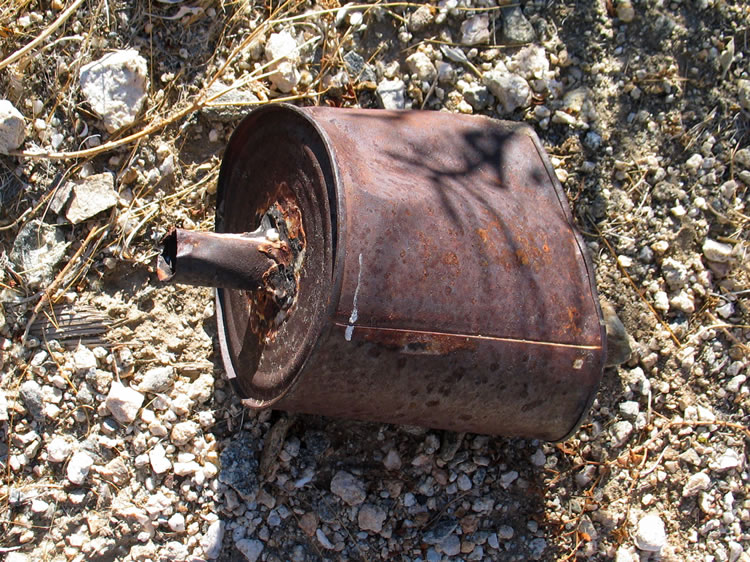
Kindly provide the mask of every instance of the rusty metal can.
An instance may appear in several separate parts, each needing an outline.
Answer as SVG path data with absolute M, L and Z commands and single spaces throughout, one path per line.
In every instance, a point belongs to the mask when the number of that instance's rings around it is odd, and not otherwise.
M 219 178 L 216 233 L 244 233 L 273 223 L 270 233 L 282 228 L 294 251 L 286 251 L 286 268 L 272 295 L 290 291 L 284 306 L 272 304 L 256 290 L 217 288 L 218 331 L 226 372 L 247 406 L 472 432 L 560 440 L 574 431 L 594 399 L 605 361 L 605 333 L 594 282 L 593 269 L 560 184 L 535 132 L 526 125 L 481 117 L 432 112 L 401 112 L 270 105 L 252 111 L 235 130 L 224 157 Z

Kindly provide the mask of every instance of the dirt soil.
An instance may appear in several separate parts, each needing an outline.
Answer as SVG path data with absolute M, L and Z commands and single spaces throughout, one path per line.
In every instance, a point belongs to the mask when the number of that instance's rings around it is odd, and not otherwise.
M 747 202 L 750 176 L 750 6 L 730 0 L 524 0 L 519 2 L 448 0 L 426 5 L 398 2 L 342 6 L 335 0 L 264 3 L 248 1 L 19 0 L 0 5 L 0 94 L 21 116 L 22 140 L 0 157 L 0 559 L 14 562 L 45 560 L 593 560 L 750 561 L 748 337 L 750 318 Z M 233 129 L 252 107 L 279 100 L 300 105 L 450 111 L 527 122 L 547 149 L 594 262 L 599 295 L 611 304 L 627 334 L 611 345 L 625 355 L 605 372 L 592 409 L 576 434 L 561 444 L 244 409 L 225 377 L 219 346 L 212 289 L 159 285 L 154 266 L 160 241 L 171 227 L 212 230 L 220 159 Z M 144 95 L 125 98 L 119 117 L 100 107 L 85 86 L 86 64 L 130 48 L 127 86 Z M 68 195 L 101 205 L 92 215 Z M 14 126 L 9 116 L 0 133 Z

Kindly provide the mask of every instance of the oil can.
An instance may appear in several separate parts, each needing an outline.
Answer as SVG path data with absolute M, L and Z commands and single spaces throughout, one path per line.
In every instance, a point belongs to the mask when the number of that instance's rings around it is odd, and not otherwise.
M 237 127 L 226 149 L 219 176 L 215 233 L 172 232 L 160 260 L 161 279 L 216 286 L 218 333 L 226 373 L 247 406 L 488 434 L 561 440 L 575 430 L 593 401 L 604 368 L 606 340 L 591 262 L 574 222 L 565 193 L 535 132 L 525 124 L 441 112 L 303 108 L 279 104 L 254 109 Z

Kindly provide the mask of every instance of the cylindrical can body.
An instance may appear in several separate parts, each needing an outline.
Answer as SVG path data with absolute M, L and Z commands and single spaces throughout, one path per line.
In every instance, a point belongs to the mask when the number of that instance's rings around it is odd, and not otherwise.
M 236 387 L 251 406 L 491 434 L 561 439 L 575 428 L 593 400 L 604 365 L 605 337 L 591 267 L 561 187 L 535 133 L 525 125 L 480 117 L 431 112 L 400 112 L 279 107 L 254 112 L 233 137 L 221 173 L 219 198 L 227 198 L 233 190 L 253 190 L 254 169 L 245 171 L 246 185 L 236 185 L 238 168 L 258 168 L 259 162 L 243 156 L 262 149 L 258 132 L 249 139 L 243 129 L 282 131 L 291 154 L 273 156 L 271 164 L 288 163 L 281 180 L 297 196 L 306 190 L 316 192 L 316 205 L 300 204 L 303 223 L 312 210 L 317 220 L 307 235 L 305 261 L 311 260 L 314 271 L 301 270 L 299 306 L 286 317 L 285 324 L 303 323 L 307 331 L 301 339 L 286 338 L 283 326 L 275 336 L 244 356 L 254 360 L 243 364 L 243 350 L 252 340 L 228 337 L 227 320 L 237 313 L 227 294 L 238 292 L 219 290 L 220 326 L 224 359 Z M 289 344 L 303 348 L 293 365 L 263 360 Z M 216 230 L 240 231 L 236 219 L 227 222 L 228 206 L 221 201 Z M 317 174 L 295 175 L 297 151 Z M 306 130 L 295 142 L 294 127 Z M 306 294 L 319 301 L 311 309 Z M 231 213 L 242 214 L 234 202 Z M 311 285 L 312 276 L 324 277 Z M 274 144 L 273 134 L 264 143 Z

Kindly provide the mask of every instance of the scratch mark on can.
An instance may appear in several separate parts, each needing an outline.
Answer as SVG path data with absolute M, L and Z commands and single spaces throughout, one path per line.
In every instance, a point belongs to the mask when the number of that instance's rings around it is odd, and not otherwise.
M 349 323 L 346 328 L 345 333 L 345 337 L 346 341 L 351 341 L 354 328 L 354 323 L 358 320 L 357 300 L 361 282 L 362 264 L 362 253 L 359 253 L 358 260 L 359 264 L 358 277 L 353 299 L 353 306 L 351 314 L 349 318 Z

